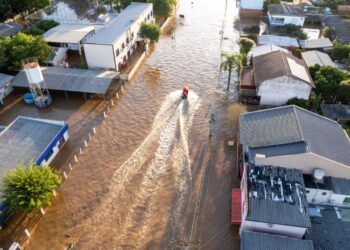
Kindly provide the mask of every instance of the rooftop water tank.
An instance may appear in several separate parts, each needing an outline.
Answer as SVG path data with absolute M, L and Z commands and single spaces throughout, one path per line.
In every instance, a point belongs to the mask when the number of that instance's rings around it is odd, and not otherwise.
M 315 183 L 323 183 L 324 178 L 325 174 L 325 172 L 321 169 L 318 168 L 314 170 L 313 175 L 313 179 Z

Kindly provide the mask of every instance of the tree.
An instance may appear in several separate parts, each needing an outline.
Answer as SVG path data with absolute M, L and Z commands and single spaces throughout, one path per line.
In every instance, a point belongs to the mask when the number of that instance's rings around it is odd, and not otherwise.
M 156 24 L 149 23 L 143 22 L 141 25 L 139 33 L 140 33 L 140 37 L 144 39 L 145 41 L 149 41 L 152 43 L 156 42 L 159 40 L 161 32 L 160 27 Z
M 345 74 L 342 70 L 335 68 L 331 66 L 327 66 L 325 67 L 320 67 L 320 69 L 315 73 L 315 77 L 314 82 L 316 86 L 316 92 L 321 94 L 326 97 L 326 96 L 331 97 L 337 96 L 339 93 L 339 88 L 340 84 L 345 78 Z
M 4 38 L 0 38 L 0 68 L 8 66 L 7 65 L 7 61 L 8 61 L 6 53 L 6 43 Z
M 331 53 L 331 57 L 336 60 L 341 61 L 344 59 L 346 59 L 350 58 L 350 45 L 344 45 L 336 44 L 332 49 L 330 55 Z
M 222 61 L 220 66 L 221 70 L 228 71 L 228 82 L 227 89 L 228 91 L 230 86 L 231 80 L 231 74 L 233 69 L 237 70 L 239 72 L 239 76 L 240 74 L 243 68 L 243 67 L 240 54 L 236 53 L 230 54 L 223 53 L 225 54 L 222 54 Z
M 253 39 L 245 38 L 240 38 L 239 42 L 240 46 L 240 52 L 243 53 L 247 54 L 250 51 L 252 47 L 256 46 L 255 41 L 251 40 Z
M 62 181 L 58 173 L 49 167 L 38 166 L 32 163 L 27 166 L 21 164 L 15 169 L 6 173 L 3 179 L 2 188 L 2 195 L 5 203 L 9 205 L 9 210 L 12 212 L 17 212 L 21 211 L 25 213 L 29 213 L 34 210 L 49 204 L 54 195 L 54 191 Z
M 39 62 L 42 62 L 48 58 L 53 51 L 52 47 L 49 46 L 42 38 L 43 37 L 37 36 L 27 35 L 23 33 L 19 33 L 11 38 L 6 37 L 5 39 L 6 49 L 6 53 L 8 61 L 8 66 L 12 67 L 15 69 L 20 69 L 22 66 L 22 60 L 28 58 L 34 57 L 38 59 Z
M 176 1 L 172 0 L 151 0 L 149 1 L 153 3 L 154 14 L 159 17 L 166 19 L 168 17 L 172 15 L 174 7 L 176 3 Z
M 40 29 L 35 26 L 32 27 L 23 31 L 23 33 L 27 34 L 28 35 L 39 36 L 37 35 L 42 35 L 46 32 L 44 30 Z
M 295 105 L 308 110 L 309 106 L 308 100 L 302 99 L 295 97 L 290 99 L 289 99 L 286 104 L 287 105 Z
M 59 25 L 59 23 L 53 20 L 43 20 L 36 25 L 37 27 L 38 28 L 44 31 L 45 32 Z

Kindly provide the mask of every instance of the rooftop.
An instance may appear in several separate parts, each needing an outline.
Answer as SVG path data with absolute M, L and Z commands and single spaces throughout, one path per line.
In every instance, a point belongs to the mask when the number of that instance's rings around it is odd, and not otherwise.
M 303 178 L 304 178 L 305 187 L 307 188 L 318 189 L 328 190 L 332 191 L 336 194 L 345 195 L 350 195 L 350 179 L 341 178 L 333 177 L 324 177 L 324 178 L 323 182 L 321 182 L 315 183 L 312 175 L 304 174 Z
M 350 105 L 340 104 L 321 104 L 321 106 L 322 112 L 324 116 L 330 119 L 337 120 L 346 121 L 350 121 Z
M 314 245 L 315 249 L 325 250 L 336 249 L 341 250 L 345 250 L 350 249 L 350 243 L 349 239 L 350 231 L 350 209 L 346 208 L 341 208 L 329 206 L 315 206 L 319 211 L 319 216 L 311 216 L 311 230 L 308 231 L 305 236 L 305 239 L 312 240 Z
M 42 73 L 46 84 L 49 90 L 54 90 L 67 91 L 88 93 L 97 94 L 105 94 L 108 88 L 118 73 L 113 71 L 99 70 L 77 69 L 58 67 L 41 67 Z M 12 86 L 17 87 L 29 87 L 29 85 L 25 72 L 21 70 L 16 76 L 12 82 Z
M 293 105 L 276 108 L 251 112 L 243 114 L 240 119 L 240 140 L 243 145 L 255 148 L 273 146 L 303 142 L 307 143 L 307 151 L 332 160 L 350 167 L 350 144 L 348 139 L 340 124 L 334 121 Z M 279 149 L 277 146 L 274 150 Z
M 275 45 L 270 44 L 266 44 L 266 45 L 259 46 L 252 48 L 252 53 L 253 57 L 254 57 L 270 53 L 274 51 L 282 51 L 286 53 L 290 53 L 289 52 L 288 50 Z
M 271 44 L 283 47 L 295 47 L 299 48 L 299 44 L 296 38 L 293 38 L 285 36 L 269 35 L 259 35 L 258 38 L 258 44 L 261 45 Z
M 278 4 L 272 4 L 268 5 L 268 10 L 271 15 L 294 16 L 304 17 L 305 15 L 303 9 L 300 7 L 299 6 L 284 2 L 282 2 Z
M 0 88 L 4 88 L 5 87 L 11 82 L 14 77 L 13 76 L 1 73 L 0 74 Z
M 301 54 L 303 59 L 307 66 L 308 67 L 314 66 L 314 65 L 318 64 L 321 66 L 330 66 L 335 67 L 335 65 L 331 59 L 328 54 L 321 52 L 313 50 L 314 51 L 310 51 L 302 52 Z
M 8 22 L 6 23 L 1 23 L 0 26 L 0 37 L 10 36 L 14 35 L 20 31 L 23 30 L 23 27 L 20 25 L 14 22 Z
M 104 28 L 100 30 L 94 35 L 88 38 L 85 43 L 108 44 L 114 44 L 117 39 L 127 30 L 132 23 L 136 21 L 139 16 L 145 11 L 153 7 L 152 3 L 132 3 L 125 9 L 112 21 Z
M 345 44 L 349 44 L 350 42 L 350 27 L 342 21 L 341 17 L 337 15 L 327 15 L 329 16 L 325 17 L 323 21 L 327 27 L 328 26 L 330 28 L 335 29 L 336 37 L 337 42 L 340 43 Z
M 240 250 L 282 250 L 280 249 L 287 250 L 314 250 L 313 244 L 311 240 L 303 240 L 291 238 L 269 234 L 246 231 L 241 232 L 241 245 Z
M 284 76 L 288 76 L 302 81 L 311 86 L 311 87 L 315 87 L 310 75 L 305 64 L 301 59 L 297 58 L 292 55 L 279 50 L 266 54 L 261 55 L 253 58 L 254 71 L 254 75 L 255 83 L 258 84 L 270 79 L 273 79 Z
M 272 224 L 287 225 L 291 226 L 309 228 L 311 226 L 308 214 L 306 196 L 302 173 L 300 170 L 294 169 L 288 169 L 279 167 L 265 166 L 259 166 L 249 163 L 247 171 L 248 195 L 248 207 L 247 220 L 267 223 Z
M 304 49 L 318 49 L 329 48 L 333 47 L 333 43 L 327 38 L 321 38 L 317 39 L 301 40 L 299 40 L 300 47 Z
M 90 33 L 95 30 L 93 25 L 75 24 L 61 24 L 51 29 L 44 34 L 43 37 L 46 42 L 59 43 L 78 43 L 82 40 Z
M 41 154 L 60 131 L 66 126 L 64 122 L 40 119 L 35 119 L 27 117 L 23 117 L 19 116 L 8 126 L 0 132 L 0 160 L 1 164 L 0 169 L 0 183 L 5 172 L 15 168 L 18 163 L 27 163 L 31 161 L 36 161 Z

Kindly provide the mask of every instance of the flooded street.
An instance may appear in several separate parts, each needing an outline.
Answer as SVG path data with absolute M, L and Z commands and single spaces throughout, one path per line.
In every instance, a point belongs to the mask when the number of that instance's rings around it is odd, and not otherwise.
M 135 77 L 124 87 L 124 93 L 97 130 L 96 134 L 58 191 L 58 194 L 34 231 L 28 249 L 66 249 L 69 244 L 74 244 L 74 249 L 178 249 L 187 247 L 209 249 L 239 249 L 237 228 L 230 226 L 230 212 L 231 188 L 235 183 L 235 150 L 227 146 L 227 138 L 234 137 L 226 114 L 227 108 L 227 98 L 224 84 L 218 84 L 222 29 L 226 0 L 207 0 L 193 1 L 181 0 L 178 12 L 185 15 L 185 23 L 175 20 L 170 24 L 170 29 L 155 46 Z M 229 22 L 225 28 L 231 31 L 224 45 L 236 38 L 236 33 L 232 31 L 235 2 L 230 2 L 227 7 Z M 181 99 L 181 87 L 186 84 L 190 90 L 189 98 L 185 100 Z M 214 123 L 209 134 L 210 119 Z M 230 89 L 234 95 L 235 90 L 233 85 Z

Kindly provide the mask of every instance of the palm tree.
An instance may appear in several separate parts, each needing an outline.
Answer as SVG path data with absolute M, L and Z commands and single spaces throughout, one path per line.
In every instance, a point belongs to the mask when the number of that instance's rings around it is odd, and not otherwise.
M 222 56 L 222 61 L 220 67 L 221 71 L 222 70 L 228 71 L 229 75 L 228 80 L 227 91 L 228 91 L 230 86 L 231 80 L 231 74 L 233 69 L 237 70 L 239 77 L 243 68 L 243 63 L 246 62 L 246 56 L 244 53 L 238 54 L 240 53 L 235 53 L 229 54 L 223 53 Z

